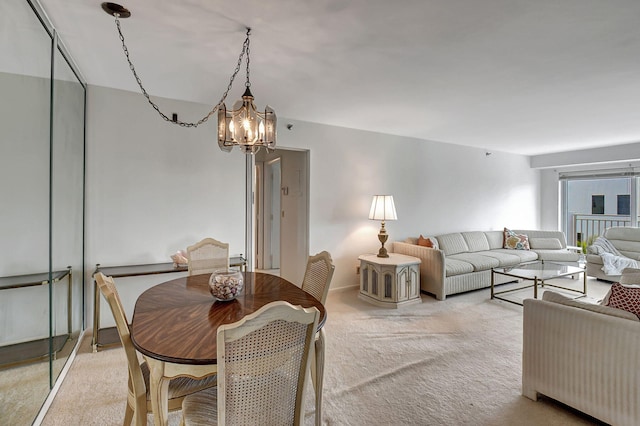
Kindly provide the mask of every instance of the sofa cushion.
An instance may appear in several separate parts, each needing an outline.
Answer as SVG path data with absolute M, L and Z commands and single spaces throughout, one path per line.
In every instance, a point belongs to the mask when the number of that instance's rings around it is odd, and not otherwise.
M 438 244 L 440 248 L 447 256 L 455 254 L 469 251 L 467 244 L 463 237 L 461 233 L 452 233 L 438 236 L 435 238 L 438 240 Z
M 502 249 L 504 245 L 504 235 L 503 231 L 486 231 L 485 235 L 489 244 L 489 249 L 493 250 L 494 249 Z
M 452 276 L 465 274 L 474 272 L 474 268 L 472 264 L 468 262 L 450 258 L 452 257 L 445 257 L 445 274 L 447 277 Z
M 494 267 L 499 267 L 499 261 L 495 258 L 481 255 L 477 253 L 460 253 L 447 257 L 457 260 L 464 261 L 470 263 L 473 267 L 474 271 L 482 271 L 489 270 Z
M 624 286 L 619 283 L 614 283 L 611 288 L 611 289 L 606 306 L 621 309 L 632 313 L 640 318 L 640 288 L 636 287 Z
M 492 252 L 501 253 L 506 253 L 514 255 L 520 257 L 520 263 L 534 261 L 538 259 L 538 255 L 535 251 L 525 250 L 500 249 L 499 249 L 495 249 L 497 250 L 492 250 Z
M 538 259 L 547 261 L 566 262 L 577 262 L 581 254 L 576 253 L 576 252 L 564 249 L 558 250 L 538 250 L 534 250 L 538 255 Z
M 506 249 L 525 250 L 529 250 L 530 248 L 527 234 L 519 234 L 507 228 L 504 228 L 504 247 L 502 247 Z
M 530 249 L 553 249 L 558 250 L 563 248 L 561 243 L 559 239 L 555 238 L 539 238 L 531 237 L 529 239 Z
M 591 303 L 582 302 L 553 291 L 547 290 L 542 294 L 542 300 L 588 310 L 599 313 L 636 321 L 640 321 L 636 315 L 625 310 L 619 309 L 612 307 Z
M 563 248 L 566 248 L 566 237 L 562 231 L 535 230 L 525 230 L 511 229 L 515 232 L 521 234 L 525 234 L 530 238 L 528 239 L 535 238 L 554 238 L 558 239 L 561 243 Z
M 467 244 L 469 252 L 476 252 L 488 250 L 490 249 L 488 241 L 484 232 L 475 231 L 477 232 L 462 232 L 462 236 Z
M 475 253 L 485 256 L 495 258 L 499 263 L 499 267 L 506 267 L 515 266 L 522 263 L 520 257 L 514 254 L 510 253 L 506 253 L 502 251 L 496 250 L 491 250 L 485 251 Z M 508 249 L 504 251 L 509 251 Z

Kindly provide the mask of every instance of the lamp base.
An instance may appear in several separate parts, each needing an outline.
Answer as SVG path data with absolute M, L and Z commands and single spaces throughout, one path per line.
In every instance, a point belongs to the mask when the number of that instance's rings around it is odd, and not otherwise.
M 382 222 L 381 230 L 380 231 L 378 235 L 379 241 L 380 241 L 382 246 L 381 247 L 376 257 L 387 258 L 389 257 L 387 250 L 384 246 L 384 245 L 388 238 L 388 235 L 384 227 L 384 222 Z
M 385 247 L 381 247 L 378 252 L 377 257 L 384 258 L 388 258 L 389 256 L 389 255 L 386 248 Z

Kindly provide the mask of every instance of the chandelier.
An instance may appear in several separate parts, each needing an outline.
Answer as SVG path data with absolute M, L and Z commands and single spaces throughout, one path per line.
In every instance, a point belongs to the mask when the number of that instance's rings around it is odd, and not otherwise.
M 259 111 L 254 104 L 254 98 L 250 89 L 250 35 L 251 29 L 247 28 L 245 40 L 234 71 L 227 87 L 220 100 L 207 115 L 196 122 L 185 122 L 177 119 L 176 115 L 170 117 L 161 111 L 159 107 L 150 97 L 143 85 L 131 60 L 121 27 L 119 18 L 129 18 L 131 14 L 129 10 L 116 3 L 104 2 L 101 6 L 104 11 L 115 18 L 115 22 L 125 56 L 135 79 L 148 102 L 165 121 L 173 123 L 182 127 L 196 127 L 205 122 L 217 111 L 218 115 L 218 144 L 221 150 L 229 153 L 236 145 L 245 153 L 255 154 L 262 146 L 268 151 L 275 149 L 276 141 L 276 130 L 277 118 L 274 110 L 267 105 L 263 111 Z M 245 91 L 241 99 L 235 102 L 232 109 L 228 110 L 224 103 L 244 60 L 246 64 L 246 70 Z

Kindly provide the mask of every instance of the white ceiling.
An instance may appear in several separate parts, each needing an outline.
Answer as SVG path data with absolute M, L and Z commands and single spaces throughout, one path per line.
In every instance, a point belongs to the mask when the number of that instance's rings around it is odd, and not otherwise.
M 640 1 L 634 0 L 262 0 L 215 1 L 211 0 L 132 0 L 119 3 L 131 10 L 132 16 L 120 22 L 133 62 L 150 95 L 193 101 L 214 106 L 223 94 L 241 49 L 246 25 L 251 27 L 251 81 L 257 107 L 272 106 L 282 121 L 287 118 L 529 155 L 640 142 Z M 101 9 L 101 1 L 73 0 L 40 0 L 89 84 L 139 91 L 125 59 L 113 19 Z M 244 74 L 242 70 L 226 104 L 232 104 L 243 92 Z M 194 121 L 201 117 L 179 117 Z

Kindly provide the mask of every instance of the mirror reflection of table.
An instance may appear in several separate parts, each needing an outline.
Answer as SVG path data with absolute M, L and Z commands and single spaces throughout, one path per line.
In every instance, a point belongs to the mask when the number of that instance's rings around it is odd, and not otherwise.
M 262 273 L 244 272 L 244 287 L 240 295 L 233 301 L 223 302 L 216 301 L 210 294 L 208 285 L 210 274 L 197 275 L 175 279 L 155 286 L 142 293 L 136 302 L 130 328 L 132 341 L 137 350 L 145 356 L 151 372 L 150 384 L 151 400 L 154 416 L 154 424 L 166 426 L 168 412 L 167 397 L 169 380 L 174 377 L 185 376 L 200 378 L 216 374 L 216 357 L 217 353 L 216 336 L 218 326 L 235 322 L 276 300 L 282 300 L 305 307 L 316 307 L 320 312 L 319 329 L 323 326 L 326 319 L 325 307 L 312 296 L 281 277 Z M 321 372 L 324 354 L 318 353 L 315 358 Z

